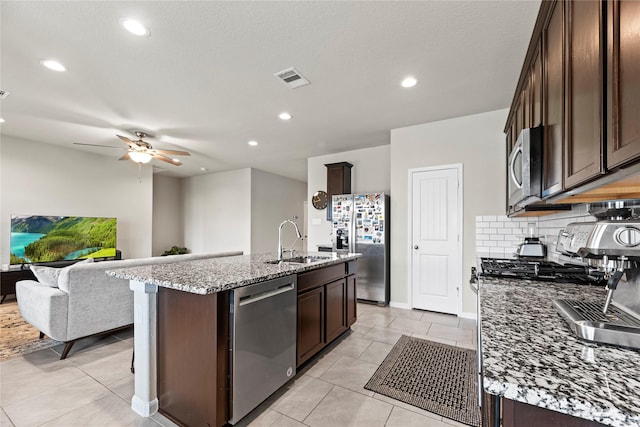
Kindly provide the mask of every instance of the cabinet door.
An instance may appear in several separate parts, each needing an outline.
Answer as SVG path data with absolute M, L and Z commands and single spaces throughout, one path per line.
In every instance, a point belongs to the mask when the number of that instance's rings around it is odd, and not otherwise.
M 602 94 L 603 82 L 602 11 L 602 4 L 598 1 L 577 1 L 575 2 L 565 2 L 567 21 L 566 84 L 566 128 L 564 176 L 564 188 L 569 189 L 600 175 L 604 171 L 603 158 L 603 99 Z
M 608 74 L 608 90 L 607 109 L 608 113 L 607 128 L 607 167 L 611 168 L 623 164 L 640 157 L 640 85 L 637 80 L 640 75 L 640 8 L 640 2 L 634 1 L 609 1 L 608 6 L 608 62 L 607 66 Z
M 542 125 L 542 81 L 543 69 L 542 62 L 541 43 L 539 41 L 533 57 L 533 63 L 531 71 L 531 127 L 536 127 Z
M 347 310 L 346 303 L 347 299 L 346 284 L 346 280 L 342 279 L 325 285 L 326 315 L 326 342 L 332 341 L 348 329 L 347 320 Z
M 564 47 L 564 41 L 563 32 L 564 20 L 562 3 L 556 2 L 551 6 L 551 12 L 543 30 L 543 53 L 544 65 L 543 70 L 544 74 L 543 83 L 543 124 L 544 128 L 543 167 L 543 185 L 542 196 L 547 197 L 556 194 L 562 190 L 564 129 L 563 117 L 564 105 L 564 69 L 563 65 Z
M 325 326 L 325 304 L 324 285 L 317 288 L 299 295 L 298 294 L 297 321 L 297 364 L 298 366 L 315 354 L 324 347 L 325 343 L 324 337 L 325 333 L 324 324 Z
M 531 128 L 531 75 L 529 75 L 526 81 L 522 94 L 523 128 Z
M 346 278 L 347 282 L 347 324 L 349 327 L 354 324 L 357 318 L 357 307 L 356 284 L 356 275 L 351 275 Z

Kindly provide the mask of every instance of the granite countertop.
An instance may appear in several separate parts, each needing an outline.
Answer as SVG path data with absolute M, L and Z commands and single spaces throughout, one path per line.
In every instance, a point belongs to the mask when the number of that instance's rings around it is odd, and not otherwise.
M 525 280 L 479 277 L 484 389 L 492 394 L 612 426 L 640 426 L 640 351 L 610 345 L 591 343 L 575 336 L 566 323 L 557 313 L 552 303 L 553 298 L 575 299 L 604 302 L 605 290 L 601 287 Z
M 270 264 L 265 261 L 277 260 L 277 255 L 273 253 L 247 255 L 202 259 L 198 260 L 115 269 L 105 272 L 111 276 L 153 284 L 162 287 L 203 295 L 229 290 L 264 281 L 340 263 L 358 258 L 360 254 L 350 253 L 346 254 L 328 253 L 313 253 L 295 254 L 327 257 L 331 258 L 305 264 L 283 262 L 278 264 Z

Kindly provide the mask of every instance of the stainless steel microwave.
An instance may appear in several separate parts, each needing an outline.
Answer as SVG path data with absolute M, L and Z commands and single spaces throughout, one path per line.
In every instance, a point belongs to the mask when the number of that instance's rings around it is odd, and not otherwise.
M 508 178 L 508 197 L 510 209 L 517 210 L 537 201 L 541 200 L 542 183 L 543 143 L 543 137 L 542 126 L 532 128 L 526 128 L 521 131 L 513 148 L 508 158 L 507 172 Z

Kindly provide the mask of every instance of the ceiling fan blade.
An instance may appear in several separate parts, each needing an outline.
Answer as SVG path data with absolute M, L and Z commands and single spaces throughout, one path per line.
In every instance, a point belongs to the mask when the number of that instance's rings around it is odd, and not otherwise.
M 153 152 L 152 157 L 158 160 L 166 162 L 176 166 L 179 166 L 183 164 L 181 162 L 167 157 L 160 154 L 156 154 L 154 153 Z
M 128 152 L 120 158 L 117 160 L 131 160 L 131 158 L 129 154 L 129 152 Z
M 128 138 L 124 136 L 119 135 L 115 135 L 119 138 L 126 143 L 129 147 L 134 148 L 137 146 L 135 143 Z
M 122 147 L 118 147 L 107 145 L 92 144 L 80 143 L 72 143 L 75 145 L 91 146 L 98 147 L 113 148 L 122 150 L 123 149 Z
M 163 150 L 151 149 L 150 151 L 154 153 L 154 154 L 169 155 L 175 155 L 190 156 L 190 153 L 186 151 L 170 150 Z

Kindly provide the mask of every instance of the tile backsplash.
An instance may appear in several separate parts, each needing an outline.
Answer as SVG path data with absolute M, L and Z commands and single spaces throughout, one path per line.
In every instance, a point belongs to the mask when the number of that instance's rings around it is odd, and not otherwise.
M 503 215 L 490 216 L 476 216 L 476 254 L 486 254 L 496 257 L 511 256 L 516 252 L 519 246 L 529 234 L 530 223 L 536 231 L 535 235 L 540 237 L 547 246 L 548 250 L 554 250 L 558 234 L 563 227 L 572 222 L 591 221 L 596 219 L 586 211 L 586 205 L 577 205 L 570 211 L 537 217 L 509 218 Z

